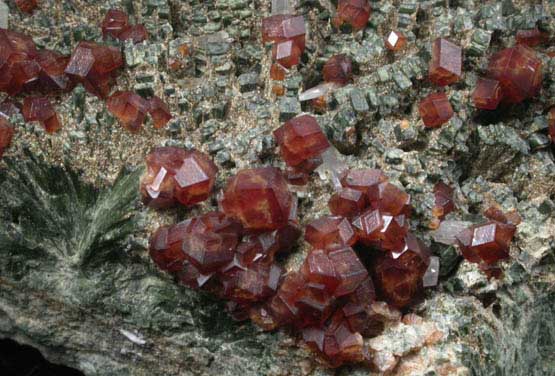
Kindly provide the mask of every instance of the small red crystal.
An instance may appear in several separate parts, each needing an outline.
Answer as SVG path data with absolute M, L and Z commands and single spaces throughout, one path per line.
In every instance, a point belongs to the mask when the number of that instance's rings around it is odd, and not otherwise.
M 341 182 L 342 186 L 360 191 L 369 199 L 370 191 L 372 191 L 381 183 L 387 181 L 387 178 L 380 169 L 351 169 L 346 172 L 341 178 Z
M 438 38 L 433 42 L 432 49 L 432 58 L 429 67 L 429 77 L 432 82 L 437 85 L 444 86 L 457 82 L 460 78 L 462 73 L 462 48 L 443 38 Z
M 148 100 L 149 109 L 148 112 L 152 117 L 155 128 L 159 129 L 164 127 L 172 118 L 171 112 L 165 103 L 157 96 L 154 96 Z
M 47 133 L 53 133 L 61 128 L 61 124 L 54 108 L 47 97 L 28 97 L 24 100 L 22 112 L 23 116 L 26 121 L 39 121 L 44 127 Z
M 5 118 L 0 115 L 0 158 L 2 158 L 4 151 L 10 146 L 14 133 L 14 129 Z
M 73 89 L 73 84 L 69 77 L 64 72 L 70 57 L 64 56 L 54 51 L 44 50 L 39 52 L 37 62 L 41 69 L 40 74 L 40 78 L 43 90 L 50 91 L 58 90 L 67 91 Z
M 518 30 L 515 38 L 517 44 L 521 44 L 525 45 L 529 47 L 534 47 L 546 42 L 549 38 L 547 33 L 543 32 L 536 28 L 535 29 L 525 30 Z
M 504 99 L 509 103 L 518 103 L 528 98 L 535 96 L 540 90 L 543 78 L 542 73 L 542 62 L 533 50 L 523 45 L 516 45 L 515 47 L 504 49 L 493 56 L 490 61 L 488 70 L 491 77 L 499 81 L 503 91 Z
M 156 149 L 146 157 L 147 171 L 141 180 L 141 191 L 144 204 L 154 208 L 162 208 L 172 206 L 177 202 L 187 206 L 194 205 L 207 199 L 213 188 L 217 172 L 217 168 L 208 156 L 195 150 L 186 150 L 174 147 L 164 147 Z
M 16 0 L 15 2 L 20 11 L 30 14 L 36 9 L 38 5 L 38 1 L 36 0 Z
M 433 211 L 434 216 L 440 219 L 444 219 L 446 215 L 453 211 L 455 208 L 453 196 L 454 190 L 450 187 L 441 181 L 435 184 L 434 189 L 435 205 Z
M 475 106 L 480 109 L 489 110 L 495 110 L 503 98 L 503 94 L 499 80 L 480 78 L 477 83 L 476 87 L 472 95 L 472 99 Z
M 395 216 L 401 214 L 401 213 L 410 214 L 410 204 L 411 196 L 396 186 L 388 182 L 383 182 L 369 190 L 369 201 L 372 207 L 388 214 Z
M 351 246 L 357 241 L 356 236 L 352 227 L 348 220 L 342 217 L 324 217 L 311 222 L 306 226 L 305 233 L 305 240 L 315 248 L 322 249 L 327 249 L 346 245 Z
M 276 63 L 275 63 L 271 65 L 270 73 L 271 80 L 282 81 L 285 79 L 286 73 L 286 69 L 282 66 Z
M 425 126 L 429 128 L 437 128 L 446 123 L 452 117 L 454 113 L 450 103 L 445 93 L 441 92 L 436 93 L 432 93 L 419 102 L 419 112 Z
M 293 40 L 286 40 L 288 41 L 279 42 L 274 44 L 272 50 L 272 56 L 275 61 L 281 65 L 286 68 L 290 68 L 300 63 L 300 59 L 302 52 L 300 48 L 295 44 Z
M 345 23 L 351 26 L 355 30 L 361 30 L 367 25 L 371 12 L 371 8 L 369 2 L 366 0 L 339 0 L 338 4 L 336 17 L 334 19 L 334 25 L 338 27 Z
M 242 170 L 228 181 L 221 204 L 224 212 L 240 221 L 246 228 L 254 230 L 274 230 L 287 225 L 292 207 L 292 196 L 288 189 L 287 183 L 279 169 L 271 167 Z
M 463 255 L 468 261 L 478 263 L 483 261 L 487 264 L 492 264 L 498 261 L 509 257 L 509 246 L 516 231 L 516 226 L 512 224 L 491 221 L 484 224 L 471 227 L 457 235 L 457 240 L 460 248 Z
M 148 39 L 148 32 L 144 25 L 140 24 L 136 24 L 138 25 L 133 25 L 128 27 L 124 29 L 119 33 L 118 38 L 123 41 L 128 40 L 132 40 L 134 45 L 142 42 Z
M 149 109 L 149 102 L 137 94 L 130 91 L 115 92 L 106 102 L 107 110 L 114 115 L 126 129 L 132 132 L 138 132 L 142 127 L 147 113 Z
M 331 197 L 328 203 L 330 211 L 333 215 L 347 217 L 352 217 L 361 213 L 367 205 L 367 195 L 360 191 L 352 188 L 345 187 Z
M 385 44 L 386 48 L 390 50 L 395 52 L 401 50 L 406 44 L 407 40 L 405 36 L 401 32 L 397 31 L 391 31 L 385 39 Z
M 328 256 L 334 266 L 336 274 L 340 281 L 339 285 L 334 292 L 334 296 L 338 297 L 350 294 L 357 289 L 360 284 L 367 278 L 368 272 L 351 247 L 344 247 L 329 252 Z
M 343 54 L 339 54 L 331 57 L 325 64 L 323 68 L 323 75 L 324 81 L 336 83 L 340 85 L 346 85 L 352 78 L 352 63 L 350 58 Z
M 114 38 L 118 38 L 122 32 L 128 28 L 129 23 L 129 19 L 128 15 L 124 11 L 116 9 L 110 9 L 106 14 L 101 26 L 104 38 L 106 38 L 108 35 Z
M 272 15 L 274 16 L 267 17 L 262 20 L 262 41 L 265 43 L 271 42 L 278 43 L 290 40 L 298 47 L 301 53 L 304 51 L 305 45 L 305 33 L 306 35 L 305 21 L 303 16 L 283 15 Z
M 153 260 L 160 269 L 171 272 L 177 272 L 183 270 L 183 264 L 185 261 L 185 256 L 181 249 L 183 239 L 190 228 L 191 220 L 189 220 L 170 226 L 163 226 L 157 229 L 150 238 L 149 253 Z
M 303 115 L 294 118 L 288 121 L 282 126 L 274 131 L 274 136 L 280 148 L 280 153 L 288 166 L 298 166 L 311 159 L 318 156 L 330 146 L 329 142 L 317 122 L 315 118 L 309 115 Z

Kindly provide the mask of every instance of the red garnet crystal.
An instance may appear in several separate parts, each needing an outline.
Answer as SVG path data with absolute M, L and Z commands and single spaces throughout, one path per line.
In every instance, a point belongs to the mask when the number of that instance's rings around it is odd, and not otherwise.
M 122 32 L 128 28 L 129 24 L 129 18 L 127 14 L 123 11 L 116 9 L 110 9 L 106 14 L 101 26 L 104 39 L 108 36 L 112 36 L 114 38 L 118 38 Z
M 472 95 L 472 99 L 476 107 L 480 109 L 489 110 L 495 110 L 503 98 L 503 94 L 499 80 L 480 78 L 477 83 L 476 87 Z
M 134 45 L 142 42 L 148 39 L 148 32 L 144 26 L 145 25 L 138 24 L 136 25 L 130 26 L 125 29 L 119 34 L 118 38 L 123 41 L 128 40 L 132 40 Z
M 92 42 L 80 42 L 74 51 L 64 73 L 69 75 L 79 82 L 83 84 L 86 90 L 93 94 L 103 98 L 107 97 L 111 90 L 113 83 L 113 77 L 118 68 L 123 67 L 123 58 L 120 50 L 114 47 L 103 46 Z
M 433 215 L 440 219 L 444 219 L 446 215 L 453 211 L 455 208 L 453 196 L 454 189 L 450 187 L 441 181 L 436 183 L 434 187 L 435 205 L 433 209 Z
M 185 255 L 182 250 L 182 242 L 185 235 L 191 226 L 191 219 L 177 224 L 169 226 L 163 226 L 157 229 L 150 238 L 149 253 L 153 260 L 160 269 L 171 272 L 178 272 L 182 270 L 185 259 Z
M 306 226 L 305 233 L 305 240 L 315 248 L 326 249 L 344 245 L 352 246 L 356 241 L 356 236 L 352 227 L 348 220 L 342 217 L 324 217 L 311 222 Z
M 161 208 L 173 206 L 177 202 L 187 206 L 194 205 L 207 199 L 213 188 L 217 172 L 217 168 L 208 156 L 195 150 L 186 150 L 174 147 L 162 147 L 158 148 L 146 156 L 147 171 L 141 180 L 141 190 L 143 201 L 146 205 L 155 208 Z
M 300 59 L 302 52 L 300 48 L 295 44 L 293 40 L 289 40 L 281 42 L 273 44 L 272 55 L 274 60 L 281 65 L 286 68 L 290 68 L 300 63 Z
M 504 223 L 495 221 L 491 221 L 484 224 L 473 226 L 461 232 L 457 237 L 458 244 L 464 257 L 471 262 L 477 263 L 484 262 L 487 264 L 493 264 L 498 261 L 509 257 L 509 246 L 516 231 L 516 225 L 509 223 Z
M 376 254 L 375 260 L 372 264 L 372 271 L 378 292 L 388 303 L 397 308 L 403 308 L 412 303 L 422 289 L 422 279 L 427 269 L 430 262 L 430 251 L 417 239 L 412 234 L 408 234 L 405 240 L 406 246 L 401 255 L 395 258 L 385 254 Z
M 0 115 L 0 158 L 2 157 L 5 150 L 10 146 L 14 133 L 14 129 L 4 117 Z
M 74 85 L 64 71 L 70 58 L 53 51 L 45 50 L 39 52 L 37 59 L 37 61 L 41 69 L 40 74 L 40 79 L 43 90 L 48 91 L 53 91 L 57 90 L 64 91 L 72 90 Z
M 525 45 L 529 47 L 534 47 L 546 42 L 549 38 L 547 33 L 543 32 L 536 28 L 537 29 L 525 30 L 518 30 L 515 37 L 517 44 L 521 44 Z
M 15 2 L 20 11 L 30 14 L 36 9 L 38 5 L 38 1 L 36 0 L 16 0 Z
M 355 30 L 361 30 L 367 25 L 371 12 L 371 8 L 369 2 L 366 0 L 339 0 L 337 10 L 336 16 L 333 21 L 335 26 L 339 27 L 344 24 L 348 24 Z
M 280 81 L 284 81 L 287 72 L 285 68 L 277 63 L 273 63 L 271 67 L 270 72 L 270 76 L 272 80 Z
M 26 121 L 39 121 L 44 127 L 47 133 L 53 133 L 60 129 L 61 125 L 58 116 L 48 98 L 44 97 L 28 97 L 24 100 L 22 112 L 23 116 Z
M 515 47 L 504 49 L 493 56 L 490 61 L 488 70 L 491 77 L 499 81 L 503 91 L 503 99 L 510 103 L 519 103 L 526 99 L 534 96 L 539 92 L 542 82 L 542 62 L 533 50 L 523 45 L 517 45 Z
M 351 80 L 352 76 L 352 63 L 350 58 L 343 54 L 339 54 L 331 57 L 325 64 L 323 68 L 323 77 L 326 82 L 331 82 L 336 83 L 340 85 L 345 85 Z
M 279 169 L 270 167 L 243 170 L 229 180 L 221 201 L 221 205 L 225 213 L 240 221 L 247 229 L 258 230 L 274 230 L 285 226 L 288 221 L 291 209 L 293 207 L 292 196 L 288 189 L 287 183 Z
M 448 99 L 445 93 L 441 92 L 437 93 L 432 93 L 419 102 L 419 112 L 425 126 L 429 128 L 437 128 L 446 123 L 452 117 L 454 112 Z
M 401 32 L 395 31 L 391 31 L 385 39 L 385 44 L 386 48 L 390 50 L 395 52 L 401 50 L 406 44 L 406 38 Z
M 334 194 L 330 199 L 328 205 L 331 213 L 337 216 L 352 217 L 361 213 L 367 205 L 367 195 L 358 190 L 346 187 L 341 189 L 338 193 Z
M 117 92 L 107 99 L 106 104 L 108 111 L 114 115 L 126 129 L 132 132 L 137 132 L 141 129 L 145 119 L 147 111 L 149 110 L 149 102 L 137 94 L 129 91 L 122 92 Z
M 262 20 L 262 39 L 264 43 L 271 42 L 276 42 L 276 43 L 288 40 L 293 40 L 302 51 L 305 47 L 305 33 L 306 35 L 305 21 L 303 16 L 285 15 L 272 15 L 274 16 L 267 17 Z
M 377 186 L 381 183 L 387 181 L 387 177 L 383 173 L 381 170 L 375 169 L 352 169 L 347 171 L 341 179 L 341 183 L 343 187 L 349 188 L 360 191 L 364 194 L 367 199 L 369 199 L 371 191 L 374 191 Z
M 459 81 L 462 71 L 462 48 L 443 38 L 438 38 L 433 42 L 432 49 L 432 56 L 429 67 L 429 78 L 435 85 L 445 86 Z
M 172 118 L 170 111 L 166 104 L 158 97 L 154 96 L 154 97 L 150 98 L 148 102 L 149 108 L 148 112 L 152 117 L 155 128 L 159 129 L 164 127 Z
M 30 89 L 34 87 L 38 81 L 41 68 L 35 60 L 38 54 L 35 44 L 31 38 L 22 34 L 8 30 L 0 29 L 0 91 L 4 91 L 13 96 L 24 90 Z
M 317 122 L 315 118 L 309 115 L 302 115 L 288 121 L 282 126 L 274 131 L 274 136 L 280 148 L 280 153 L 288 166 L 296 167 L 306 162 L 315 157 L 317 157 L 330 146 L 329 142 Z

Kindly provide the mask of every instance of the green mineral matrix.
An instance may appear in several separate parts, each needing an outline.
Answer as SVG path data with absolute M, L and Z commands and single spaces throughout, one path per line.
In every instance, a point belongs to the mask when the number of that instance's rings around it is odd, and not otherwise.
M 526 1 L 213 0 L 62 1 L 0 0 L 0 363 L 0 375 L 56 374 L 67 375 L 555 375 L 555 165 L 554 161 L 555 115 L 554 6 Z

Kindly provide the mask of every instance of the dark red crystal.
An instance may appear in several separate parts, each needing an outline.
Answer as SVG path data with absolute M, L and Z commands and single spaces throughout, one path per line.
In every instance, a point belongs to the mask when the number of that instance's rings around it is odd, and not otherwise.
M 489 110 L 495 110 L 503 98 L 503 94 L 500 82 L 494 79 L 490 79 L 480 78 L 477 83 L 476 87 L 472 95 L 472 99 L 475 106 L 480 109 Z
M 323 68 L 323 75 L 324 81 L 336 83 L 340 85 L 346 85 L 352 78 L 352 63 L 350 58 L 343 54 L 339 54 L 331 57 L 325 64 Z
M 147 113 L 150 109 L 149 102 L 137 94 L 130 91 L 125 91 L 121 92 L 117 92 L 110 96 L 106 102 L 107 110 L 114 115 L 125 128 L 131 132 L 135 133 L 141 130 Z
M 455 190 L 441 181 L 436 183 L 434 187 L 434 192 L 435 204 L 433 210 L 434 216 L 440 219 L 444 219 L 446 215 L 453 211 L 455 208 L 453 195 Z
M 367 196 L 359 190 L 345 187 L 331 197 L 328 203 L 330 211 L 333 215 L 347 217 L 352 217 L 361 213 L 367 205 Z
M 546 33 L 536 28 L 535 29 L 523 30 L 518 30 L 515 37 L 517 44 L 521 44 L 525 45 L 529 47 L 534 47 L 544 43 L 549 40 L 549 35 Z
M 441 92 L 437 93 L 432 93 L 419 102 L 419 112 L 425 126 L 429 128 L 437 128 L 446 123 L 452 117 L 454 112 L 448 99 L 445 93 Z
M 429 67 L 429 79 L 435 84 L 441 86 L 445 86 L 459 81 L 462 73 L 462 48 L 443 38 L 438 38 L 433 42 L 432 49 L 432 58 Z
M 366 0 L 339 0 L 337 10 L 336 16 L 333 21 L 335 26 L 339 27 L 344 24 L 348 24 L 355 30 L 361 30 L 367 25 L 371 12 L 371 8 L 369 2 Z
M 129 24 L 129 19 L 128 15 L 124 11 L 116 9 L 110 9 L 106 14 L 101 26 L 104 39 L 108 36 L 112 36 L 114 38 L 118 38 L 122 32 L 128 28 Z
M 15 0 L 15 2 L 20 11 L 30 14 L 37 8 L 38 4 L 38 0 Z
M 305 230 L 305 240 L 317 249 L 328 249 L 346 245 L 350 246 L 354 244 L 357 239 L 354 231 L 351 225 L 347 219 L 343 217 L 324 217 L 313 221 L 308 224 Z
M 0 158 L 2 158 L 5 150 L 10 146 L 14 133 L 14 129 L 9 123 L 7 119 L 0 115 Z
M 26 121 L 36 121 L 40 122 L 48 133 L 53 133 L 61 128 L 61 124 L 54 108 L 47 97 L 26 97 L 23 104 L 22 114 Z

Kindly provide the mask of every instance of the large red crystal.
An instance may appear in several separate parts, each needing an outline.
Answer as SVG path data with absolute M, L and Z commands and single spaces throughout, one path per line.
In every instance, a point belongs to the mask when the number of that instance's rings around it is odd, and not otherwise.
M 445 93 L 441 92 L 437 93 L 431 93 L 419 103 L 419 112 L 425 126 L 429 128 L 437 128 L 446 123 L 452 117 L 454 112 L 448 99 Z
M 317 122 L 315 118 L 309 115 L 302 115 L 288 121 L 282 126 L 274 131 L 274 136 L 280 148 L 280 152 L 282 157 L 289 166 L 298 166 L 311 159 L 318 156 L 330 146 L 329 142 Z
M 346 24 L 350 25 L 355 30 L 363 29 L 367 25 L 371 12 L 371 8 L 369 2 L 366 0 L 339 0 L 337 10 L 336 16 L 333 21 L 336 27 Z
M 323 75 L 324 81 L 328 82 L 332 82 L 341 85 L 345 85 L 351 80 L 352 76 L 352 63 L 350 58 L 343 54 L 339 54 L 331 57 L 325 64 L 323 68 Z
M 28 97 L 24 100 L 22 112 L 23 116 L 26 121 L 36 121 L 40 122 L 48 133 L 53 133 L 61 128 L 61 124 L 54 108 L 47 97 Z
M 141 180 L 141 190 L 143 201 L 147 205 L 154 208 L 163 208 L 175 205 L 178 202 L 187 206 L 194 205 L 207 199 L 213 188 L 217 172 L 217 168 L 208 156 L 195 150 L 186 150 L 174 147 L 162 147 L 156 149 L 146 157 L 147 171 Z
M 279 169 L 270 167 L 243 170 L 229 180 L 221 203 L 224 212 L 240 221 L 246 228 L 254 230 L 272 230 L 280 228 L 287 224 L 292 206 L 292 196 L 288 189 L 287 183 Z
M 82 83 L 86 90 L 93 94 L 103 98 L 107 97 L 111 90 L 113 83 L 113 78 L 117 69 L 123 66 L 123 58 L 119 49 L 112 47 L 99 45 L 93 42 L 80 42 L 74 51 L 68 64 L 65 69 L 65 73 L 71 76 L 78 82 Z
M 106 105 L 110 113 L 115 116 L 126 129 L 132 132 L 138 132 L 142 128 L 146 115 L 150 108 L 148 101 L 144 99 L 139 95 L 130 91 L 125 91 L 121 92 L 117 92 L 108 98 Z
M 0 113 L 0 158 L 2 158 L 4 151 L 10 146 L 14 133 L 14 129 L 4 117 Z
M 429 77 L 431 81 L 437 85 L 444 86 L 457 82 L 460 78 L 462 73 L 462 48 L 443 38 L 438 38 L 433 42 L 432 49 L 432 56 L 429 67 Z
M 503 91 L 503 99 L 509 103 L 518 103 L 528 98 L 535 96 L 540 90 L 543 78 L 542 73 L 542 62 L 533 50 L 523 45 L 517 45 L 515 47 L 504 49 L 493 56 L 490 61 L 488 71 L 491 77 L 499 81 Z

